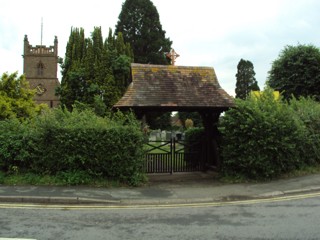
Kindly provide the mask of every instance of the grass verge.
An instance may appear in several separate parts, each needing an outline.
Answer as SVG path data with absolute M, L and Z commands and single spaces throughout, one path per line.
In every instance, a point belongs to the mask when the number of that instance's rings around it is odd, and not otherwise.
M 84 178 L 76 174 L 73 175 L 68 173 L 62 173 L 55 176 L 47 175 L 39 175 L 32 173 L 23 173 L 7 174 L 0 171 L 0 184 L 7 185 L 23 185 L 46 186 L 76 186 L 76 185 L 80 186 L 103 187 L 108 187 L 106 188 L 127 186 L 126 184 L 118 181 L 114 180 L 99 178 L 88 177 Z
M 235 176 L 228 175 L 224 175 L 220 173 L 218 177 L 219 181 L 223 183 L 253 183 L 266 182 L 274 180 L 287 179 L 289 178 L 300 177 L 315 174 L 320 174 L 320 164 L 318 165 L 301 167 L 300 169 L 294 170 L 288 173 L 282 174 L 279 178 L 267 180 L 259 180 L 249 179 L 243 176 L 239 175 L 233 175 Z

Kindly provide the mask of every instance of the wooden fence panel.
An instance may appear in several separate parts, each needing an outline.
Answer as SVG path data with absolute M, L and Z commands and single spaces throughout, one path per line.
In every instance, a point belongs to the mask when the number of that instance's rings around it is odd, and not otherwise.
M 161 141 L 149 141 L 146 145 L 145 165 L 144 168 L 147 173 L 164 173 L 185 172 L 204 171 L 204 155 L 202 150 L 198 149 L 194 150 L 194 148 L 187 145 L 182 141 L 178 141 L 174 139 L 165 142 Z

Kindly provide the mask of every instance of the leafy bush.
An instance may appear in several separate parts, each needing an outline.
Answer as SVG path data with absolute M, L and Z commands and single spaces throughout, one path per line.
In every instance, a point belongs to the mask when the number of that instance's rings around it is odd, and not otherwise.
M 203 139 L 204 133 L 204 128 L 189 128 L 189 129 L 185 131 L 185 139 L 186 143 L 190 143 L 196 141 L 200 141 L 202 137 Z
M 43 104 L 37 105 L 33 100 L 34 94 L 35 94 L 34 90 L 31 90 L 29 84 L 26 80 L 24 75 L 18 76 L 18 72 L 10 74 L 4 72 L 0 78 L 0 120 L 3 120 L 11 118 L 16 118 L 22 121 L 35 116 L 41 113 L 41 111 L 48 108 L 47 104 Z
M 17 118 L 12 118 L 14 119 L 0 121 L 0 170 L 6 171 L 10 171 L 14 169 L 18 170 L 19 168 L 23 168 L 26 163 L 25 159 L 26 159 L 28 154 L 25 150 L 25 142 L 28 130 L 25 123 L 21 123 Z
M 288 172 L 303 165 L 305 160 L 301 151 L 307 131 L 303 122 L 295 112 L 293 108 L 288 107 L 288 104 L 274 98 L 273 89 L 266 89 L 263 94 L 258 97 L 253 95 L 246 100 L 236 99 L 236 107 L 226 112 L 220 127 L 223 131 L 222 154 L 223 160 L 223 169 L 225 174 L 237 176 L 243 176 L 254 179 L 268 179 L 276 177 L 283 173 Z
M 300 146 L 301 154 L 304 157 L 306 164 L 315 164 L 320 162 L 320 103 L 310 98 L 300 98 L 298 101 L 294 96 L 290 102 L 290 106 L 294 111 L 297 116 L 303 123 L 306 128 L 306 131 L 302 140 L 302 145 Z
M 185 133 L 185 161 L 189 164 L 193 165 L 197 165 L 200 160 L 203 159 L 202 152 L 203 154 L 203 150 L 204 128 L 189 128 Z
M 0 184 L 3 184 L 4 183 L 5 175 L 1 170 L 0 172 Z
M 69 171 L 67 172 L 60 172 L 57 174 L 57 178 L 61 180 L 59 182 L 65 183 L 63 184 L 65 185 L 81 185 L 90 183 L 92 177 L 85 171 Z
M 110 114 L 110 116 L 105 118 L 98 117 L 89 110 L 79 111 L 76 108 L 72 113 L 59 109 L 46 112 L 31 122 L 22 125 L 13 120 L 12 121 L 0 122 L 0 129 L 3 129 L 2 139 L 11 136 L 7 142 L 1 141 L 0 148 L 1 165 L 0 166 L 3 170 L 7 170 L 12 166 L 18 165 L 22 170 L 54 175 L 62 172 L 66 172 L 68 176 L 66 182 L 74 183 L 81 178 L 73 179 L 70 178 L 71 173 L 84 173 L 97 177 L 104 177 L 117 180 L 131 184 L 138 184 L 144 177 L 142 170 L 143 156 L 143 138 L 139 124 L 132 114 L 125 115 L 121 113 Z M 17 160 L 24 164 L 16 165 Z

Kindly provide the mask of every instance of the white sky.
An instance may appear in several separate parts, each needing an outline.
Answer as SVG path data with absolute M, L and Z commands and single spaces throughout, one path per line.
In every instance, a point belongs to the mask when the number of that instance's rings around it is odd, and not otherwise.
M 272 63 L 286 45 L 307 44 L 312 44 L 319 47 L 320 35 L 320 0 L 231 0 L 199 0 L 195 1 L 177 0 L 152 0 L 159 13 L 162 26 L 167 35 L 173 42 L 172 46 L 180 56 L 175 64 L 186 66 L 205 66 L 214 67 L 221 86 L 230 94 L 234 95 L 236 80 L 237 65 L 241 58 L 249 60 L 253 63 L 260 88 L 263 88 Z M 59 46 L 59 56 L 64 57 L 66 45 L 70 34 L 71 27 L 85 28 L 87 38 L 93 30 L 94 26 L 101 26 L 105 39 L 111 27 L 114 31 L 124 0 L 103 0 L 79 1 L 57 0 L 53 1 L 33 0 L 0 0 L 0 73 L 18 71 L 21 75 L 23 71 L 23 40 L 26 33 L 31 45 L 38 45 L 41 41 L 41 18 L 43 18 L 43 45 L 53 45 L 54 36 L 58 36 Z M 60 79 L 60 69 L 58 74 Z

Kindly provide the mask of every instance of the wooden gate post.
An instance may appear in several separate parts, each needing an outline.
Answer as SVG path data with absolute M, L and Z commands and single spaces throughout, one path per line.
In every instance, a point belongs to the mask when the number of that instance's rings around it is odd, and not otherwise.
M 219 136 L 219 134 L 217 126 L 218 120 L 219 120 L 220 112 L 202 112 L 200 113 L 202 118 L 205 132 L 205 137 L 206 143 L 205 147 L 206 151 L 206 161 L 207 165 L 212 166 L 219 167 L 220 165 L 220 161 L 218 149 L 218 145 L 217 140 Z
M 173 165 L 175 162 L 175 150 L 176 152 L 175 145 L 175 138 L 174 138 L 171 136 L 170 150 L 171 154 L 171 169 L 170 174 L 172 175 L 174 171 L 172 170 L 174 170 L 174 166 Z

